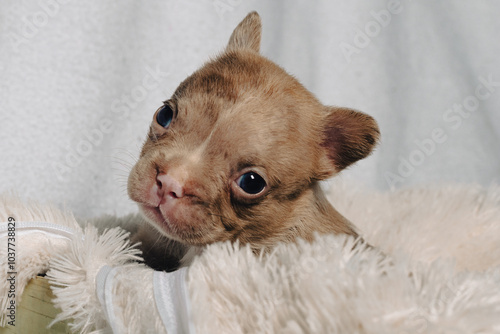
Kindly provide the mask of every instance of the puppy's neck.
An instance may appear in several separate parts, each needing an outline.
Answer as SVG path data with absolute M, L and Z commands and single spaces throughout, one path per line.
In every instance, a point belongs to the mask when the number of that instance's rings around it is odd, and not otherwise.
M 324 233 L 347 234 L 357 237 L 358 235 L 350 221 L 340 214 L 331 204 L 326 197 L 318 182 L 314 182 L 311 188 L 311 192 L 307 197 L 309 202 L 302 215 L 299 216 L 300 224 L 297 225 L 304 227 L 300 229 L 298 237 L 308 240 L 312 240 L 314 237 L 314 233 Z
M 250 243 L 255 250 L 266 249 L 274 246 L 280 242 L 286 243 L 296 241 L 298 238 L 310 241 L 314 240 L 315 234 L 346 234 L 358 238 L 358 234 L 350 221 L 339 213 L 331 204 L 326 197 L 318 182 L 314 182 L 309 189 L 304 192 L 294 205 L 294 211 L 290 213 L 288 221 L 282 222 L 275 226 L 274 232 L 266 236 L 263 235 L 259 238 L 252 238 Z

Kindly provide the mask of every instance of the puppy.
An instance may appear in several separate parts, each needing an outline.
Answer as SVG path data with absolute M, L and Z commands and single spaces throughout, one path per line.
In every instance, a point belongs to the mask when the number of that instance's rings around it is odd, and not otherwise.
M 202 246 L 216 242 L 229 240 L 251 245 L 254 250 L 268 249 L 280 242 L 291 242 L 298 238 L 312 240 L 314 232 L 357 235 L 354 226 L 333 208 L 326 199 L 318 183 L 370 154 L 379 137 L 379 129 L 373 117 L 351 109 L 324 106 L 294 78 L 277 65 L 259 54 L 261 34 L 261 21 L 257 12 L 252 12 L 234 29 L 224 53 L 207 63 L 181 83 L 172 96 L 155 112 L 149 132 L 138 161 L 131 171 L 128 182 L 128 192 L 131 199 L 137 202 L 149 225 L 142 228 L 136 239 L 143 241 L 146 261 L 154 267 L 161 268 L 173 264 L 161 250 L 163 242 L 157 242 L 158 234 L 183 246 Z

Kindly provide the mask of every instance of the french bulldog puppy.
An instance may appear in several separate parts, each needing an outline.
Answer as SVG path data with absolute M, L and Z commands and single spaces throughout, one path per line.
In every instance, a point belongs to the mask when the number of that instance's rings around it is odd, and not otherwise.
M 229 240 L 251 245 L 254 250 L 268 249 L 281 242 L 292 242 L 298 238 L 312 240 L 314 232 L 325 233 L 341 233 L 357 236 L 355 229 L 326 199 L 318 182 L 334 175 L 355 162 L 369 155 L 379 139 L 379 128 L 372 117 L 352 109 L 324 106 L 293 77 L 277 65 L 260 55 L 261 21 L 257 12 L 251 12 L 234 30 L 223 53 L 207 63 L 181 83 L 170 99 L 164 102 L 154 114 L 150 130 L 137 163 L 133 168 L 128 179 L 128 192 L 131 199 L 137 202 L 148 223 L 136 234 L 136 240 L 142 240 L 146 261 L 159 268 L 171 265 L 168 254 L 162 248 L 164 242 L 176 243 L 181 247 L 202 246 L 216 242 Z

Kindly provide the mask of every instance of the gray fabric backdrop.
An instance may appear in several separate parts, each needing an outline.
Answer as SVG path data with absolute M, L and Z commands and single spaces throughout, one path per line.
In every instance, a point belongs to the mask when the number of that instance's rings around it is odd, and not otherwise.
M 155 110 L 171 94 L 179 82 L 211 56 L 223 49 L 233 28 L 251 10 L 257 10 L 264 20 L 262 53 L 292 73 L 326 104 L 354 107 L 377 118 L 382 131 L 382 141 L 375 154 L 342 174 L 342 178 L 352 178 L 371 187 L 386 189 L 422 184 L 473 182 L 488 185 L 500 178 L 500 19 L 500 1 L 415 1 L 407 0 L 295 1 L 225 0 L 185 1 L 38 0 L 34 1 L 1 1 L 0 9 L 0 192 L 14 190 L 22 196 L 67 206 L 81 216 L 93 216 L 105 213 L 120 215 L 137 210 L 125 193 L 127 173 L 137 154 Z

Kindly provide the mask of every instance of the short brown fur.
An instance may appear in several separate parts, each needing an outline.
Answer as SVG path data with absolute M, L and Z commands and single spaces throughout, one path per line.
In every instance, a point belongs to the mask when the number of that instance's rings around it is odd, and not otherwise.
M 318 183 L 370 154 L 379 137 L 378 126 L 371 116 L 349 109 L 324 106 L 294 78 L 278 66 L 259 54 L 261 23 L 258 14 L 253 11 L 242 21 L 232 34 L 225 52 L 205 65 L 180 84 L 168 103 L 175 111 L 175 117 L 168 129 L 163 128 L 153 119 L 149 136 L 143 147 L 139 161 L 130 173 L 128 190 L 131 198 L 139 203 L 149 221 L 164 235 L 187 245 L 201 246 L 215 242 L 229 240 L 252 245 L 253 249 L 269 248 L 280 242 L 290 242 L 300 237 L 311 241 L 314 232 L 325 233 L 344 233 L 357 236 L 352 224 L 336 211 L 326 199 Z M 149 193 L 156 183 L 157 174 L 174 172 L 183 175 L 185 196 L 177 199 L 176 206 L 169 214 L 170 220 L 157 216 L 153 203 L 148 203 Z M 251 200 L 241 200 L 234 191 L 234 181 L 246 168 L 256 171 L 266 180 L 268 187 L 264 195 Z

